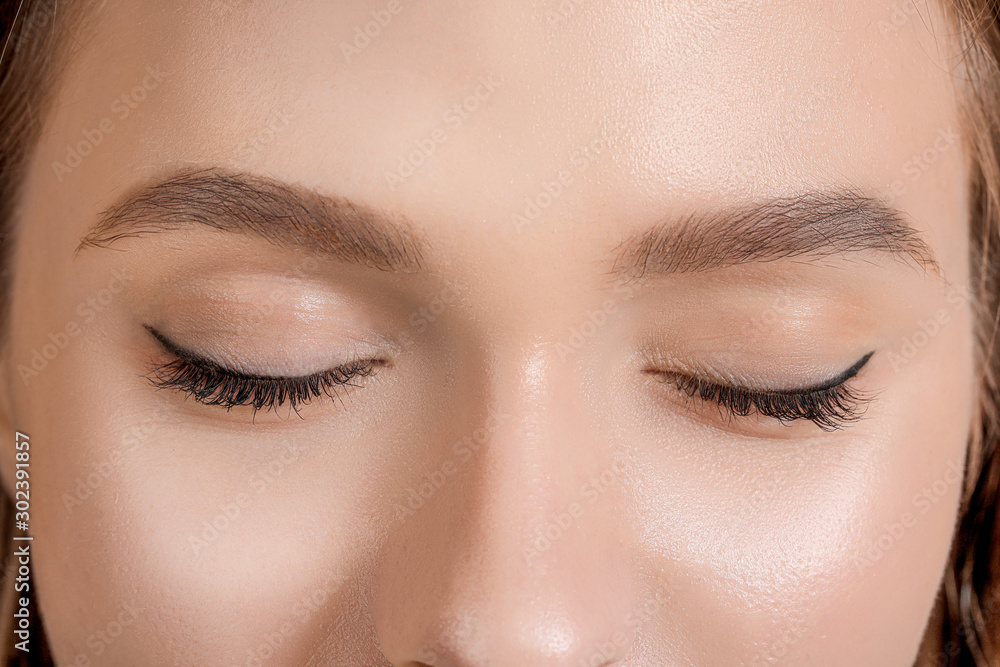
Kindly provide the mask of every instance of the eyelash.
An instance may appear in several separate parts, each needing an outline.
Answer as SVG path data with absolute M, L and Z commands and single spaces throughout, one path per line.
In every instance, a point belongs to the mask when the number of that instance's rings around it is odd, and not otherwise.
M 339 388 L 357 386 L 353 380 L 374 374 L 383 363 L 377 359 L 358 360 L 313 375 L 296 377 L 268 377 L 236 372 L 182 350 L 151 327 L 145 328 L 175 357 L 173 361 L 157 366 L 148 378 L 157 388 L 182 390 L 200 403 L 225 407 L 252 406 L 254 414 L 261 409 L 276 409 L 287 402 L 297 414 L 300 406 L 323 395 L 340 399 Z M 755 413 L 776 419 L 783 423 L 805 420 L 811 421 L 825 431 L 837 430 L 862 418 L 868 398 L 846 384 L 867 364 L 874 353 L 870 352 L 835 380 L 822 386 L 806 390 L 770 391 L 720 384 L 680 373 L 654 372 L 660 381 L 671 383 L 688 396 L 715 403 L 731 417 L 745 417 Z
M 358 360 L 324 371 L 307 376 L 293 377 L 279 377 L 261 376 L 236 372 L 208 360 L 199 358 L 175 345 L 151 327 L 145 327 L 175 359 L 165 364 L 157 365 L 147 377 L 157 388 L 179 390 L 188 394 L 201 404 L 223 406 L 228 410 L 238 406 L 252 406 L 254 415 L 262 409 L 274 410 L 288 402 L 297 415 L 301 406 L 322 395 L 339 399 L 341 388 L 358 386 L 353 381 L 374 374 L 384 362 L 377 359 Z
M 802 390 L 768 391 L 718 384 L 699 378 L 672 372 L 655 372 L 659 380 L 674 385 L 689 397 L 696 397 L 716 404 L 732 418 L 749 416 L 754 413 L 776 419 L 783 423 L 805 420 L 811 421 L 825 431 L 838 430 L 861 418 L 870 399 L 847 384 L 866 364 L 875 352 L 871 352 L 834 380 L 818 387 Z

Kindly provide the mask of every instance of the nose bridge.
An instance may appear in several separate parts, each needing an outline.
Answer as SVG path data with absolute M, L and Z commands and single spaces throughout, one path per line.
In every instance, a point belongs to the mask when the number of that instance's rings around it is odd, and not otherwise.
M 557 359 L 554 345 L 541 341 L 504 356 L 505 364 L 494 363 L 488 407 L 470 433 L 488 431 L 488 439 L 476 446 L 476 454 L 438 497 L 394 533 L 379 576 L 376 617 L 382 650 L 394 664 L 461 665 L 605 665 L 625 655 L 632 637 L 623 622 L 631 607 L 632 587 L 618 513 L 619 479 L 623 472 L 581 411 L 572 372 Z

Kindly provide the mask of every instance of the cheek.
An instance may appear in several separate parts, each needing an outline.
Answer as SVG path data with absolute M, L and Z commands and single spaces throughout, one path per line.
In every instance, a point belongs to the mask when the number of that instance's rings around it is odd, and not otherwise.
M 679 419 L 630 414 L 619 423 L 656 425 L 622 432 L 637 472 L 627 493 L 637 531 L 640 567 L 659 590 L 668 590 L 672 603 L 660 606 L 656 618 L 642 628 L 652 646 L 671 636 L 692 656 L 702 646 L 716 646 L 712 659 L 735 664 L 755 655 L 760 665 L 776 659 L 799 660 L 833 654 L 846 663 L 903 664 L 914 658 L 942 580 L 959 505 L 971 411 L 972 363 L 968 323 L 962 311 L 912 358 L 907 367 L 880 373 L 879 397 L 861 422 L 841 433 L 815 440 L 755 441 L 709 430 Z M 711 624 L 693 623 L 691 619 L 714 619 Z
M 211 426 L 196 420 L 139 380 L 126 353 L 114 346 L 93 344 L 105 335 L 122 336 L 110 319 L 70 346 L 31 382 L 24 406 L 25 430 L 39 446 L 33 451 L 33 519 L 38 537 L 34 569 L 55 653 L 65 664 L 100 664 L 114 656 L 127 663 L 135 655 L 172 662 L 187 656 L 200 663 L 223 664 L 235 654 L 258 657 L 307 655 L 331 617 L 356 617 L 373 549 L 406 497 L 398 490 L 428 443 L 451 441 L 445 433 L 429 433 L 423 413 L 443 413 L 402 385 L 387 383 L 379 400 L 361 393 L 309 413 L 309 422 L 287 421 L 249 433 L 227 423 Z M 58 421 L 47 418 L 56 402 L 61 407 Z M 455 403 L 454 397 L 443 395 L 442 403 Z M 342 636 L 347 644 L 359 633 Z M 73 559 L 60 557 L 71 549 Z
M 300 654 L 320 607 L 327 613 L 346 604 L 340 600 L 353 556 L 349 546 L 353 543 L 352 504 L 365 496 L 332 470 L 353 470 L 353 465 L 326 468 L 315 460 L 318 443 L 305 437 L 262 444 L 224 434 L 195 438 L 162 418 L 145 424 L 125 418 L 96 431 L 77 426 L 45 434 L 54 442 L 79 444 L 79 458 L 39 456 L 38 467 L 50 471 L 42 480 L 45 502 L 38 505 L 38 521 L 45 526 L 36 570 L 57 653 L 69 662 L 81 654 L 89 657 L 142 655 L 171 662 L 185 657 L 220 665 L 235 652 L 267 652 L 280 643 L 282 650 Z M 136 611 L 130 627 L 112 642 L 92 641 L 123 605 Z M 56 554 L 74 550 L 72 562 L 40 555 Z M 149 652 L 156 645 L 163 654 Z
M 687 648 L 714 646 L 713 659 L 735 664 L 758 652 L 763 659 L 775 651 L 789 652 L 806 637 L 828 634 L 830 629 L 817 616 L 838 603 L 856 582 L 855 556 L 878 504 L 874 457 L 863 449 L 880 445 L 864 442 L 808 445 L 793 441 L 750 444 L 721 439 L 711 442 L 678 429 L 641 454 L 646 461 L 634 493 L 643 571 L 652 572 L 674 599 L 644 631 L 653 637 L 678 635 Z M 691 619 L 716 619 L 709 625 Z M 809 649 L 799 645 L 793 655 Z M 728 628 L 721 636 L 717 628 Z

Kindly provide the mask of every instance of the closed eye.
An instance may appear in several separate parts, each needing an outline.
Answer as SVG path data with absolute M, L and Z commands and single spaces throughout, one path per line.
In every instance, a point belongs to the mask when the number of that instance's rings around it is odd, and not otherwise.
M 283 377 L 256 375 L 235 371 L 183 349 L 151 327 L 146 326 L 147 330 L 174 359 L 164 364 L 156 364 L 147 378 L 155 387 L 180 391 L 194 398 L 199 403 L 223 407 L 229 410 L 237 406 L 250 406 L 254 414 L 261 409 L 275 410 L 286 403 L 297 414 L 300 407 L 318 397 L 340 398 L 340 392 L 347 387 L 355 387 L 357 379 L 370 376 L 387 363 L 381 359 L 355 360 L 331 369 L 305 376 Z
M 811 421 L 825 431 L 837 430 L 860 419 L 863 415 L 871 398 L 852 388 L 849 383 L 861 370 L 875 353 L 869 352 L 851 367 L 830 381 L 813 387 L 789 390 L 763 390 L 750 387 L 726 385 L 690 375 L 670 371 L 646 370 L 660 382 L 670 383 L 690 397 L 716 404 L 731 419 L 735 417 L 745 417 L 755 414 L 776 419 L 784 424 L 804 420 Z

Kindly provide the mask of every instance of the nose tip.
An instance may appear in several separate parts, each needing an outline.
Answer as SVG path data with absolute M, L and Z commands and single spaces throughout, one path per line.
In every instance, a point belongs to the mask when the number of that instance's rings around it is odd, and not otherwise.
M 616 552 L 594 547 L 555 554 L 555 547 L 541 561 L 529 566 L 520 557 L 465 553 L 435 572 L 409 575 L 381 599 L 376 617 L 382 651 L 393 665 L 401 667 L 507 667 L 531 665 L 542 667 L 600 667 L 618 662 L 630 652 L 635 626 L 629 622 L 632 596 Z
M 506 623 L 506 630 L 473 613 L 439 625 L 427 636 L 413 657 L 417 660 L 389 656 L 392 664 L 401 667 L 507 667 L 530 665 L 541 667 L 603 667 L 615 664 L 624 657 L 632 640 L 631 633 L 624 627 L 609 634 L 601 642 L 572 620 L 573 611 L 556 609 L 545 611 L 530 606 L 522 609 L 518 623 Z
M 624 545 L 613 504 L 597 502 L 569 515 L 578 517 L 558 531 L 550 530 L 545 545 L 532 542 L 538 532 L 524 525 L 509 498 L 502 511 L 494 503 L 470 503 L 476 509 L 468 514 L 470 494 L 444 494 L 441 503 L 415 516 L 390 537 L 379 560 L 374 605 L 376 630 L 382 653 L 396 667 L 508 667 L 534 665 L 541 667 L 598 667 L 616 663 L 629 654 L 635 629 L 631 613 L 635 605 L 629 551 Z

